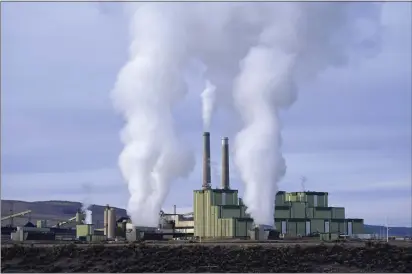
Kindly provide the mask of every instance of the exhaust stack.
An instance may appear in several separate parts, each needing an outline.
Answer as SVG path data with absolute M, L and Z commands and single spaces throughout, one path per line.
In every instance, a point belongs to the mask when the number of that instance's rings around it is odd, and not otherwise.
M 208 132 L 204 132 L 203 136 L 204 142 L 203 161 L 203 179 L 202 188 L 203 190 L 212 188 L 211 187 L 211 174 L 210 155 L 210 133 Z
M 222 160 L 221 165 L 222 163 L 221 183 L 221 187 L 226 190 L 230 189 L 229 174 L 229 144 L 228 139 L 229 138 L 225 137 L 223 138 L 222 139 Z

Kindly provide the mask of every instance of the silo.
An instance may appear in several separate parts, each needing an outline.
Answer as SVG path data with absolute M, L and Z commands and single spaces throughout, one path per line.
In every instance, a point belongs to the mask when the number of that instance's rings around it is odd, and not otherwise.
M 108 219 L 109 209 L 110 209 L 109 205 L 107 205 L 104 211 L 104 235 L 107 236 L 108 234 Z
M 108 220 L 107 233 L 107 237 L 110 239 L 114 239 L 116 236 L 116 221 L 115 210 L 114 208 L 110 208 L 108 211 Z

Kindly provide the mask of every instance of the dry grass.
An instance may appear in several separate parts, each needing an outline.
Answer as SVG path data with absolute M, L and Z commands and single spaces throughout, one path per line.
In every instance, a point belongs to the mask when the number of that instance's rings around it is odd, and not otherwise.
M 103 245 L 83 246 L 70 245 L 49 247 L 26 247 L 22 246 L 2 247 L 2 272 L 412 272 L 412 246 L 396 246 L 384 244 L 373 244 L 369 243 L 362 246 L 348 245 L 291 245 L 287 246 L 269 245 L 251 245 L 247 246 L 225 245 L 158 245 L 134 244 L 108 247 Z

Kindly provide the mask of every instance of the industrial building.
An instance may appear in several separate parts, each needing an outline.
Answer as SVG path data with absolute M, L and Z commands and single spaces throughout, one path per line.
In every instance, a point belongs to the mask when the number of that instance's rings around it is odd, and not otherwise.
M 328 192 L 294 192 L 288 193 L 283 191 L 279 191 L 276 196 L 275 205 L 275 226 L 282 234 L 296 236 L 304 236 L 316 233 L 329 233 L 349 235 L 356 234 L 362 234 L 364 225 L 363 219 L 346 219 L 344 207 L 330 207 L 328 203 Z
M 14 241 L 27 241 L 31 240 L 38 241 L 49 241 L 62 240 L 60 241 L 69 240 L 76 240 L 76 230 L 68 228 L 62 228 L 65 224 L 74 223 L 74 222 L 78 225 L 82 224 L 84 220 L 84 215 L 79 209 L 75 216 L 71 218 L 66 221 L 61 222 L 51 227 L 47 227 L 47 220 L 38 220 L 36 225 L 29 222 L 24 226 L 18 227 L 15 229 L 10 230 L 10 239 Z
M 222 138 L 222 166 L 221 189 L 212 189 L 211 185 L 210 146 L 210 132 L 205 132 L 203 136 L 204 140 L 203 167 L 203 177 L 202 190 L 194 190 L 194 236 L 201 238 L 218 238 L 222 237 L 227 238 L 231 238 L 235 237 L 242 238 L 247 238 L 252 227 L 253 220 L 246 212 L 246 208 L 242 201 L 238 196 L 238 190 L 230 190 L 229 173 L 229 149 L 228 138 Z
M 211 188 L 210 145 L 210 133 L 205 132 L 203 136 L 203 177 L 202 190 L 194 190 L 194 237 L 205 238 L 250 238 L 255 233 L 253 220 L 246 212 L 246 207 L 238 196 L 238 191 L 230 189 L 229 174 L 229 149 L 228 138 L 222 138 L 222 169 L 221 188 Z M 294 237 L 325 233 L 329 233 L 350 235 L 363 233 L 363 219 L 346 219 L 344 207 L 328 207 L 328 192 L 289 192 L 279 191 L 274 202 L 275 212 L 274 217 L 275 229 L 284 237 Z
M 158 227 L 135 227 L 128 216 L 117 219 L 115 209 L 107 205 L 104 211 L 103 228 L 97 228 L 93 223 L 86 223 L 85 212 L 78 210 L 75 216 L 50 227 L 47 220 L 37 220 L 37 227 L 29 222 L 24 227 L 5 227 L 2 231 L 2 239 L 11 234 L 11 239 L 15 241 L 36 240 L 78 240 L 91 242 L 114 241 L 124 240 L 133 241 L 148 239 L 155 240 L 187 239 L 230 238 L 263 240 L 274 235 L 286 238 L 302 237 L 320 235 L 321 239 L 332 239 L 341 235 L 363 234 L 363 219 L 346 219 L 344 207 L 329 207 L 328 193 L 308 191 L 298 192 L 291 192 L 279 191 L 274 202 L 274 227 L 256 226 L 252 218 L 247 212 L 247 208 L 240 197 L 238 191 L 230 188 L 229 167 L 229 141 L 226 137 L 222 139 L 221 180 L 219 188 L 212 188 L 211 175 L 211 164 L 210 133 L 206 131 L 203 135 L 203 165 L 202 188 L 193 192 L 193 212 L 182 214 L 176 214 L 176 205 L 172 214 L 160 212 L 159 223 Z M 31 209 L 8 216 L 2 217 L 2 221 L 30 214 Z M 63 228 L 75 224 L 75 229 Z

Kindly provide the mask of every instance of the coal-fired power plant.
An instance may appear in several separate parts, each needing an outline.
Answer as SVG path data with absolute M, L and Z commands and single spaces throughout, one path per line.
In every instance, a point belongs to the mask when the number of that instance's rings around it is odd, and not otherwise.
M 278 191 L 273 202 L 274 209 L 273 224 L 259 224 L 251 213 L 234 186 L 230 186 L 230 168 L 229 137 L 221 137 L 221 177 L 212 182 L 211 173 L 211 136 L 210 132 L 203 132 L 203 172 L 202 182 L 198 184 L 199 188 L 193 191 L 193 211 L 179 214 L 175 205 L 171 214 L 161 210 L 157 220 L 158 224 L 154 226 L 143 226 L 134 224 L 129 216 L 121 216 L 117 219 L 115 209 L 107 204 L 104 208 L 104 213 L 95 224 L 85 221 L 84 211 L 78 211 L 75 216 L 66 221 L 58 223 L 57 227 L 46 227 L 46 220 L 39 220 L 37 227 L 29 226 L 17 229 L 10 237 L 13 241 L 23 241 L 37 237 L 60 239 L 69 239 L 91 242 L 114 242 L 125 241 L 130 242 L 144 240 L 200 240 L 218 238 L 231 238 L 257 240 L 267 240 L 281 237 L 291 239 L 318 236 L 322 240 L 336 240 L 342 235 L 349 237 L 356 235 L 363 235 L 363 219 L 346 219 L 344 207 L 331 207 L 328 201 L 328 193 L 311 191 L 293 192 Z M 30 213 L 30 210 L 1 218 L 5 220 Z M 101 224 L 100 218 L 103 218 L 103 226 L 96 227 Z M 70 224 L 75 225 L 75 229 L 69 228 Z
M 226 137 L 222 138 L 222 160 L 221 162 L 222 166 L 221 181 L 221 185 L 222 189 L 227 190 L 230 188 L 229 177 L 229 144 L 228 139 L 229 138 Z
M 203 137 L 203 180 L 202 189 L 210 189 L 211 187 L 211 164 L 210 160 L 211 156 L 210 147 L 210 133 L 208 132 L 204 132 Z

